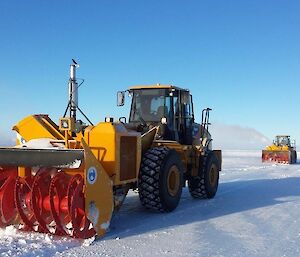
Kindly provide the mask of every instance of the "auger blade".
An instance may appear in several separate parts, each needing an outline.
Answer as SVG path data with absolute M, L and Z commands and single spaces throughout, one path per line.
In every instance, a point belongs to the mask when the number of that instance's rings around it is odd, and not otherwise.
M 5 226 L 13 224 L 19 227 L 20 229 L 86 239 L 94 236 L 102 236 L 108 228 L 114 207 L 113 202 L 113 195 L 112 182 L 101 164 L 95 157 L 90 148 L 82 141 L 84 149 L 75 150 L 45 149 L 17 148 L 0 148 L 0 226 Z
M 8 225 L 13 224 L 17 217 L 17 213 L 14 200 L 14 193 L 13 195 L 17 174 L 17 170 L 15 169 L 5 169 L 5 171 L 2 167 L 0 170 L 0 226 L 4 226 Z
M 54 168 L 41 168 L 33 175 L 29 175 L 25 177 L 18 177 L 16 172 L 9 175 L 9 170 L 0 173 L 0 180 L 1 184 L 0 191 L 0 226 L 6 226 L 12 224 L 18 225 L 20 229 L 53 234 L 85 239 L 95 236 L 96 232 L 91 221 L 88 218 L 88 214 L 85 209 L 85 197 L 84 192 L 85 188 L 84 179 L 80 174 L 71 175 Z M 19 220 L 15 219 L 19 216 Z

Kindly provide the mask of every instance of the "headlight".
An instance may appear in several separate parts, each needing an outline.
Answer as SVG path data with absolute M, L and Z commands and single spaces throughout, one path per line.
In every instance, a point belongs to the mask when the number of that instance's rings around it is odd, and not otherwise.
M 167 118 L 166 117 L 162 117 L 161 120 L 162 125 L 163 124 L 167 124 Z
M 61 126 L 63 127 L 61 128 L 68 129 L 69 128 L 69 124 L 68 121 L 64 120 L 63 119 Z

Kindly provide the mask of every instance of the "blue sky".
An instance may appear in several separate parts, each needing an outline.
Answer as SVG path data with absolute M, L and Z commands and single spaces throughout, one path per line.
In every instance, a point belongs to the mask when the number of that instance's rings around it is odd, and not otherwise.
M 79 104 L 93 122 L 102 121 L 105 116 L 123 116 L 129 110 L 116 108 L 116 91 L 138 84 L 167 83 L 189 88 L 193 94 L 196 114 L 200 115 L 201 109 L 208 106 L 213 108 L 212 121 L 254 128 L 270 138 L 279 133 L 289 133 L 300 142 L 299 96 L 300 92 L 300 2 L 275 0 L 231 1 L 172 0 L 166 1 L 119 0 L 79 1 L 1 1 L 0 29 L 1 33 L 0 48 L 0 110 L 1 125 L 0 132 L 5 137 L 13 124 L 27 115 L 35 113 L 48 113 L 56 122 L 66 107 L 68 71 L 71 58 L 75 58 L 81 65 L 77 76 L 84 78 L 86 82 L 80 89 Z

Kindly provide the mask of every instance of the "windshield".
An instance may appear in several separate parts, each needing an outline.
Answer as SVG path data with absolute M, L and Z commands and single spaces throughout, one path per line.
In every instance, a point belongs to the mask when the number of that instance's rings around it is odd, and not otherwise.
M 285 136 L 277 136 L 277 144 L 280 146 L 288 146 L 290 145 L 290 141 L 289 137 Z
M 133 90 L 133 99 L 131 108 L 130 119 L 131 122 L 151 121 L 156 122 L 160 121 L 162 117 L 166 116 L 169 111 L 169 101 L 166 102 L 166 97 L 170 98 L 168 90 L 164 89 L 143 89 L 139 90 Z

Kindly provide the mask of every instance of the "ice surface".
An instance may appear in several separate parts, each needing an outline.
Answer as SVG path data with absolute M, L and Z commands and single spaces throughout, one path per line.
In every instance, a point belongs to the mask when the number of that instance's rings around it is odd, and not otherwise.
M 220 257 L 243 256 L 300 256 L 300 165 L 277 165 L 266 163 L 261 163 L 261 151 L 224 151 L 223 156 L 223 169 L 220 175 L 220 184 L 218 192 L 215 198 L 210 200 L 195 200 L 190 197 L 188 189 L 184 188 L 182 198 L 178 207 L 174 212 L 161 214 L 148 212 L 141 206 L 136 192 L 130 192 L 119 212 L 115 214 L 110 226 L 110 230 L 103 239 L 92 241 L 83 241 L 34 233 L 23 233 L 16 230 L 12 227 L 0 230 L 0 256 L 127 256 L 190 256 L 215 256 Z

